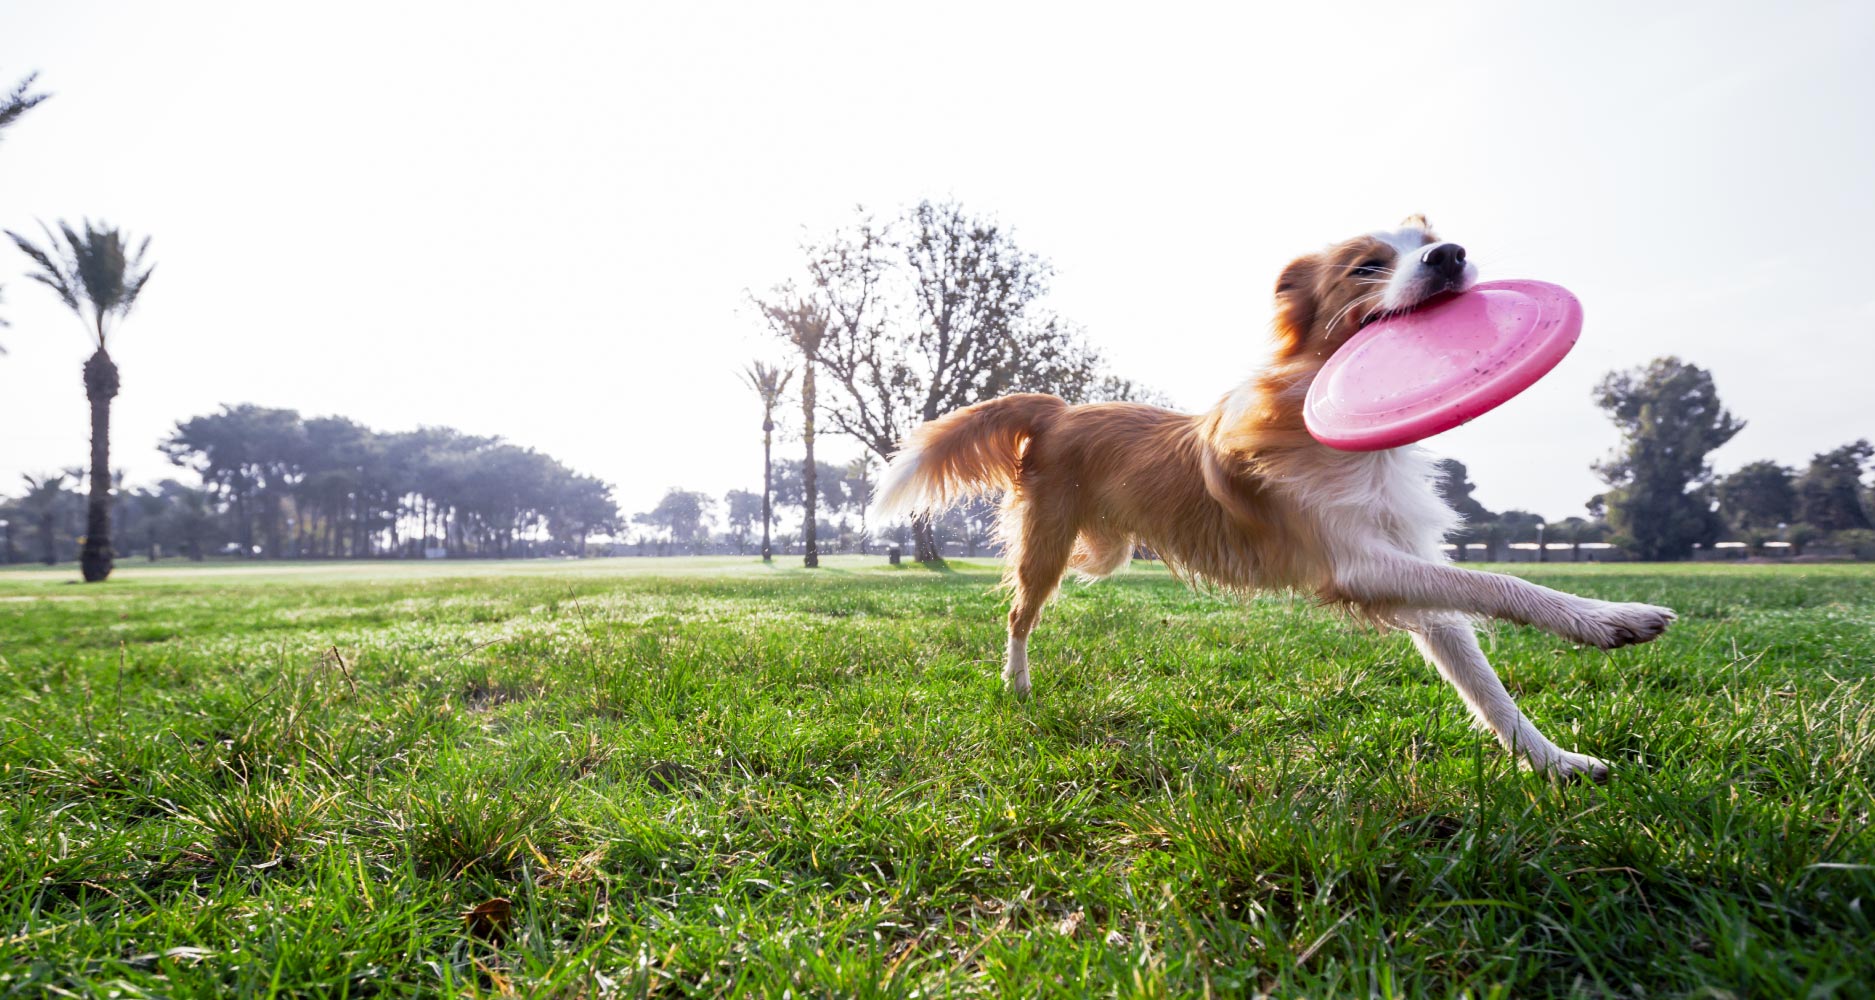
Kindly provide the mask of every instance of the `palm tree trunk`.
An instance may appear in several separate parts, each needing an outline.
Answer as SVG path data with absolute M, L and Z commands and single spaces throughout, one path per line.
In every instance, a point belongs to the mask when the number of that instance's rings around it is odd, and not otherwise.
M 815 368 L 810 355 L 804 366 L 802 389 L 803 412 L 804 416 L 803 435 L 805 458 L 803 473 L 805 520 L 803 539 L 804 551 L 804 565 L 808 568 L 817 568 L 819 564 L 817 544 L 817 481 L 814 450 Z
M 941 559 L 937 545 L 933 519 L 928 515 L 917 515 L 912 521 L 915 551 L 915 558 L 922 563 L 938 563 Z
M 270 487 L 264 494 L 264 505 L 262 511 L 265 546 L 264 557 L 268 559 L 279 559 L 283 555 L 280 532 L 283 516 L 282 501 L 277 487 Z
M 253 534 L 247 486 L 243 483 L 235 491 L 235 505 L 238 511 L 239 531 L 241 550 L 240 554 L 243 559 L 252 558 L 252 542 Z
M 41 516 L 39 528 L 42 551 L 42 562 L 48 566 L 55 565 L 58 559 L 56 537 L 56 513 L 48 512 Z
M 761 551 L 761 556 L 764 563 L 772 563 L 772 553 L 770 531 L 772 516 L 771 506 L 772 486 L 772 468 L 771 443 L 774 424 L 771 415 L 766 413 L 763 426 L 764 434 L 764 470 L 762 504 L 763 529 Z
M 109 576 L 113 567 L 113 555 L 110 539 L 111 480 L 109 466 L 110 404 L 119 390 L 118 369 L 101 346 L 83 367 L 84 382 L 91 412 L 91 456 L 86 534 L 80 557 L 82 578 L 87 582 L 101 582 Z

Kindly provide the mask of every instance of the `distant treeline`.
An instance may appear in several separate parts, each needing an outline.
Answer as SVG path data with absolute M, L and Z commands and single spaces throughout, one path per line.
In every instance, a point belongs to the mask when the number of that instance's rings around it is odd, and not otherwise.
M 673 488 L 649 511 L 623 516 L 611 501 L 607 483 L 574 473 L 542 453 L 443 427 L 384 434 L 343 418 L 304 418 L 291 410 L 241 406 L 182 422 L 162 446 L 175 463 L 200 473 L 199 486 L 168 478 L 152 486 L 125 487 L 120 478 L 113 492 L 114 540 L 119 557 L 203 559 L 215 555 L 253 559 L 608 556 L 750 554 L 758 550 L 761 512 L 759 492 L 737 489 L 720 496 Z M 0 499 L 0 563 L 71 561 L 82 542 L 86 510 L 81 470 L 24 477 L 19 496 Z M 867 525 L 864 514 L 878 464 L 867 459 L 843 467 L 817 462 L 817 523 L 824 552 L 880 553 L 889 545 L 910 546 L 907 524 Z M 804 467 L 800 459 L 776 462 L 774 479 L 775 551 L 797 552 L 803 539 Z M 937 523 L 948 554 L 971 556 L 990 551 L 994 506 L 977 502 L 950 512 Z
M 619 555 L 748 554 L 759 552 L 762 509 L 759 491 L 731 490 L 719 498 L 704 492 L 672 488 L 651 511 L 635 514 L 621 528 L 609 550 Z M 866 512 L 878 466 L 869 456 L 843 467 L 817 461 L 815 478 L 817 545 L 823 553 L 878 553 L 888 546 L 897 546 L 909 556 L 913 542 L 909 523 L 868 524 Z M 799 554 L 804 546 L 806 501 L 804 462 L 798 459 L 775 462 L 773 481 L 774 530 L 773 547 L 777 554 Z M 974 501 L 945 512 L 933 526 L 945 555 L 975 556 L 993 550 L 992 534 L 995 504 Z
M 344 558 L 584 554 L 588 538 L 615 530 L 620 519 L 607 482 L 574 472 L 550 456 L 500 440 L 437 426 L 387 434 L 342 417 L 303 417 L 294 410 L 240 405 L 180 422 L 161 446 L 171 461 L 200 475 L 200 487 L 169 480 L 147 488 L 117 489 L 114 494 L 115 546 L 119 554 L 176 554 L 198 559 L 221 551 L 253 558 Z M 23 495 L 0 503 L 0 518 L 9 522 L 0 541 L 0 559 L 53 561 L 71 553 L 83 526 L 83 500 L 72 488 L 82 480 L 78 470 L 27 477 Z

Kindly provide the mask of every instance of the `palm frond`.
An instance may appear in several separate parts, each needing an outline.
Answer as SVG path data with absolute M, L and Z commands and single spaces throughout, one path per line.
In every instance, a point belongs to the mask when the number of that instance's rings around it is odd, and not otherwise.
M 764 405 L 772 408 L 783 396 L 794 374 L 794 368 L 757 361 L 747 366 L 741 374 L 742 380 L 754 390 L 763 401 Z
M 48 98 L 50 94 L 30 94 L 28 92 L 38 76 L 36 72 L 25 77 L 4 98 L 0 98 L 0 133 L 13 124 L 26 112 Z
M 124 311 L 128 311 L 129 307 L 136 301 L 146 283 L 153 273 L 154 264 L 139 275 L 134 275 L 129 281 L 126 288 L 124 298 Z
M 143 262 L 152 238 L 147 236 L 137 246 L 134 252 L 128 258 L 123 310 L 127 312 L 137 299 L 154 270 L 154 264 L 144 267 Z
M 150 241 L 147 237 L 130 251 L 126 234 L 111 226 L 85 219 L 82 232 L 61 219 L 56 234 L 42 222 L 47 242 L 44 248 L 8 229 L 7 235 L 39 268 L 28 276 L 54 290 L 62 300 L 92 331 L 100 348 L 105 348 L 112 320 L 128 315 L 155 268 L 144 263 Z M 85 316 L 85 304 L 91 306 L 91 317 Z
M 21 252 L 30 258 L 41 270 L 37 273 L 28 274 L 29 278 L 39 281 L 55 291 L 68 308 L 78 312 L 79 306 L 73 284 L 49 252 L 40 248 L 23 236 L 7 229 L 6 234 Z M 47 229 L 48 240 L 56 253 L 58 246 Z

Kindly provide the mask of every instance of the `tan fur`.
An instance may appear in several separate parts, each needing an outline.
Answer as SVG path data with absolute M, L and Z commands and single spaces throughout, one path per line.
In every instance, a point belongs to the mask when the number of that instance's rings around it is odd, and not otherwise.
M 1014 488 L 1023 448 L 1028 439 L 1050 426 L 1068 406 L 1061 398 L 1043 394 L 1016 394 L 965 407 L 919 426 L 906 443 L 907 449 L 919 452 L 921 461 L 920 506 L 944 507 L 970 497 Z

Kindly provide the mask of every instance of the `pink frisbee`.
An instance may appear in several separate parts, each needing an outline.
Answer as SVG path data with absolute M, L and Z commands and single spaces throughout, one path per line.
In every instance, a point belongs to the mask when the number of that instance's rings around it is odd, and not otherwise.
M 1312 383 L 1304 404 L 1305 425 L 1312 436 L 1333 448 L 1350 451 L 1373 451 L 1403 446 L 1452 429 L 1507 402 L 1549 372 L 1574 347 L 1584 319 L 1578 299 L 1560 286 L 1530 279 L 1484 282 L 1467 291 L 1411 312 L 1370 323 L 1332 355 Z

